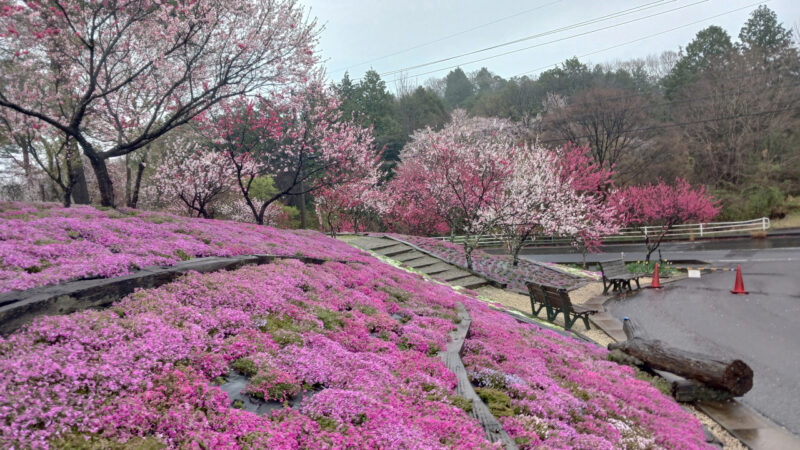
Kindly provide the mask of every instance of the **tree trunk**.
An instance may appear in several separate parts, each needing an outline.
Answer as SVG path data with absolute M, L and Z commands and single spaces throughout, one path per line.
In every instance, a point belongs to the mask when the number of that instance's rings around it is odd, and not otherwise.
M 126 205 L 130 205 L 132 198 L 132 176 L 130 164 L 130 154 L 125 154 L 125 170 L 126 174 L 125 185 L 125 201 Z
M 637 336 L 630 340 L 618 343 L 612 343 L 607 346 L 611 350 L 618 349 L 638 359 L 648 366 L 655 369 L 664 370 L 689 379 L 696 380 L 709 386 L 740 396 L 752 389 L 753 379 L 753 371 L 749 366 L 740 360 L 716 360 L 710 356 L 684 351 L 666 346 L 663 342 L 656 340 L 647 340 Z
M 115 207 L 113 183 L 110 177 L 105 160 L 99 157 L 88 155 L 93 168 L 97 181 L 101 197 L 101 205 L 107 207 Z
M 468 239 L 465 239 L 464 246 L 465 256 L 468 270 L 473 270 L 472 253 L 473 249 L 471 245 L 468 244 Z
M 73 153 L 74 157 L 72 164 L 72 173 L 70 176 L 74 181 L 74 185 L 72 188 L 72 197 L 75 204 L 90 204 L 90 198 L 83 164 L 77 147 Z
M 139 195 L 141 186 L 141 182 L 146 165 L 146 161 L 144 159 L 138 164 L 137 171 L 135 181 L 132 192 L 131 198 L 127 205 L 128 207 L 132 208 L 136 208 L 138 204 Z
M 301 229 L 307 229 L 306 204 L 306 197 L 304 193 L 299 195 L 299 204 L 300 226 Z M 299 186 L 302 192 L 303 186 L 302 181 Z

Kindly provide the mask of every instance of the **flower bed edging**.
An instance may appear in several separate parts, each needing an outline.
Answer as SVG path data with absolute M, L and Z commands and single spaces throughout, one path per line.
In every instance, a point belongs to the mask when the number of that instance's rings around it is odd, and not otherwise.
M 92 308 L 106 307 L 139 289 L 153 288 L 172 282 L 180 276 L 191 271 L 206 273 L 222 270 L 234 270 L 246 265 L 261 265 L 273 262 L 277 259 L 297 259 L 305 263 L 322 264 L 326 259 L 296 256 L 255 255 L 228 257 L 204 257 L 181 262 L 173 266 L 151 266 L 121 277 L 71 281 L 55 285 L 43 286 L 22 291 L 11 291 L 0 293 L 0 335 L 7 336 L 40 315 L 61 315 Z
M 477 394 L 472 386 L 461 358 L 461 354 L 471 323 L 471 317 L 461 302 L 456 304 L 459 319 L 461 319 L 456 330 L 450 333 L 451 339 L 447 344 L 447 349 L 439 353 L 439 355 L 449 370 L 455 374 L 458 380 L 456 393 L 472 402 L 472 410 L 468 413 L 479 422 L 492 442 L 501 442 L 506 449 L 515 449 L 519 448 L 505 431 L 500 423 L 492 414 L 487 406 Z

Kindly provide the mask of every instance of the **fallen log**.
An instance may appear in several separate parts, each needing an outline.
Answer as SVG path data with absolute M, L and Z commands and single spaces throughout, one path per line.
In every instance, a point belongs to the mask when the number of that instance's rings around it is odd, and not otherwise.
M 730 393 L 736 396 L 740 396 L 752 389 L 753 379 L 753 371 L 747 364 L 740 360 L 717 360 L 710 356 L 686 351 L 670 347 L 659 341 L 636 337 L 624 342 L 608 344 L 608 350 L 619 350 L 641 361 L 650 368 L 667 371 L 691 380 L 695 380 L 714 388 Z

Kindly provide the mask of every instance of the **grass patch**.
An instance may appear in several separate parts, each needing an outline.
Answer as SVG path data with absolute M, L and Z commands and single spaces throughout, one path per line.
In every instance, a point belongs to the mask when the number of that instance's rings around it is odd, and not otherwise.
M 649 276 L 653 275 L 656 263 L 659 263 L 659 275 L 663 277 L 675 276 L 681 272 L 677 269 L 673 268 L 669 261 L 648 261 L 650 262 L 642 261 L 637 261 L 635 262 L 627 263 L 626 267 L 630 272 L 637 273 L 643 273 Z
M 514 411 L 511 406 L 511 401 L 509 396 L 500 390 L 489 388 L 476 388 L 475 391 L 479 396 L 487 405 L 491 413 L 496 417 L 506 417 L 514 415 Z

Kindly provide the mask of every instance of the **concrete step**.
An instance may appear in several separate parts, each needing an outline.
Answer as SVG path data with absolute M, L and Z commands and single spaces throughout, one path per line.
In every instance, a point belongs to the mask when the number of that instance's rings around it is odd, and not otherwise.
M 448 283 L 454 286 L 458 286 L 463 287 L 469 289 L 475 289 L 483 286 L 489 283 L 486 281 L 488 280 L 472 275 L 471 276 L 458 279 Z
M 439 263 L 442 261 L 432 257 L 426 256 L 425 257 L 411 261 L 407 265 L 412 268 L 420 270 L 424 267 Z
M 411 247 L 404 244 L 395 244 L 388 247 L 381 248 L 372 250 L 384 256 L 390 257 L 411 251 Z
M 463 278 L 473 275 L 472 274 L 463 270 L 455 268 L 451 268 L 451 269 L 441 273 L 436 274 L 435 277 L 443 280 L 449 282 L 457 280 Z
M 407 264 L 414 260 L 425 257 L 426 255 L 420 252 L 416 251 L 411 251 L 398 255 L 392 258 Z
M 368 250 L 375 251 L 381 249 L 390 247 L 397 244 L 397 242 L 389 239 L 372 237 L 360 237 L 351 241 L 351 243 L 357 246 Z
M 437 263 L 420 268 L 419 270 L 428 275 L 434 276 L 448 271 L 454 268 L 450 265 L 442 262 L 437 262 Z

